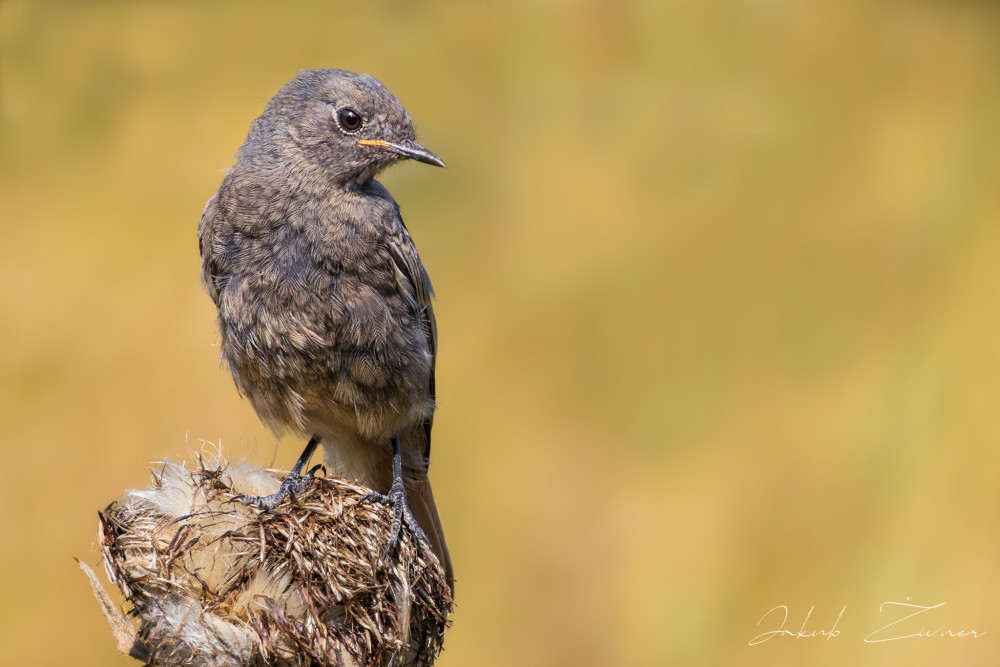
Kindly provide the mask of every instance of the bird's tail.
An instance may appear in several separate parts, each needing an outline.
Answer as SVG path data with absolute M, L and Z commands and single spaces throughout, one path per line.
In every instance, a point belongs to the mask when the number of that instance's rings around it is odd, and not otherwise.
M 421 425 L 415 428 L 403 430 L 400 434 L 400 444 L 403 468 L 403 477 L 409 506 L 417 522 L 427 535 L 433 550 L 444 568 L 449 586 L 454 594 L 454 575 L 444 533 L 434 499 L 428 474 L 429 428 Z

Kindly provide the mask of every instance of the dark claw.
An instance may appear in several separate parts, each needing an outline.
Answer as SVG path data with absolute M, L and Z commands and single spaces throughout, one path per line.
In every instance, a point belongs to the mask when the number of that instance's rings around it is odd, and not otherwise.
M 401 484 L 397 486 L 395 482 L 388 495 L 375 492 L 370 493 L 363 498 L 361 502 L 376 502 L 391 506 L 393 510 L 393 516 L 389 541 L 383 554 L 383 559 L 387 558 L 390 552 L 394 550 L 398 544 L 403 521 L 416 536 L 426 544 L 430 544 L 429 540 L 423 530 L 418 524 L 407 503 L 405 493 Z
M 368 502 L 372 501 L 393 506 L 393 516 L 390 537 L 383 555 L 383 559 L 387 558 L 389 554 L 398 544 L 402 525 L 404 521 L 414 534 L 429 547 L 430 541 L 417 522 L 410 509 L 406 499 L 406 495 L 401 473 L 401 457 L 398 436 L 394 436 L 393 440 L 394 456 L 394 481 L 388 494 L 373 492 L 366 495 L 361 502 Z
M 292 472 L 287 475 L 279 488 L 275 493 L 265 496 L 252 496 L 244 494 L 235 495 L 229 502 L 238 502 L 264 510 L 272 510 L 288 497 L 300 495 L 310 484 L 315 478 L 315 470 L 321 466 L 311 469 L 304 477 Z
M 315 450 L 319 443 L 319 439 L 314 436 L 309 442 L 293 468 L 285 478 L 279 488 L 275 493 L 265 496 L 252 496 L 244 494 L 235 495 L 229 502 L 238 502 L 264 510 L 272 510 L 291 495 L 300 495 L 315 478 L 315 473 L 321 469 L 325 469 L 322 464 L 318 464 L 308 471 L 305 476 L 300 475 L 302 470 Z

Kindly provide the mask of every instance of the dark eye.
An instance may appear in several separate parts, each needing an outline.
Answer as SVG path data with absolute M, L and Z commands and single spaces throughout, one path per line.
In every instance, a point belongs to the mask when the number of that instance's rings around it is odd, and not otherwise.
M 360 128 L 362 121 L 362 116 L 352 109 L 346 108 L 339 110 L 337 117 L 338 121 L 344 130 L 351 132 L 355 131 Z

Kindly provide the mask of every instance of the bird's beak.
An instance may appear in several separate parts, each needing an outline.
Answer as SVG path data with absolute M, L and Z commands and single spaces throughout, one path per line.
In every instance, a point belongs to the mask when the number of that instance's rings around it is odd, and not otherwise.
M 408 139 L 398 143 L 394 143 L 382 140 L 366 140 L 362 139 L 357 142 L 359 145 L 379 148 L 387 150 L 403 157 L 413 159 L 420 162 L 446 168 L 446 164 L 439 157 L 416 142 Z

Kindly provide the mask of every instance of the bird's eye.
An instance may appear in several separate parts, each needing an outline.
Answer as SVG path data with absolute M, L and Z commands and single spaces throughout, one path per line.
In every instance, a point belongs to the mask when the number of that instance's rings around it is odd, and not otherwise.
M 360 128 L 362 121 L 362 116 L 352 109 L 345 108 L 338 111 L 337 118 L 340 125 L 345 131 L 352 132 Z

